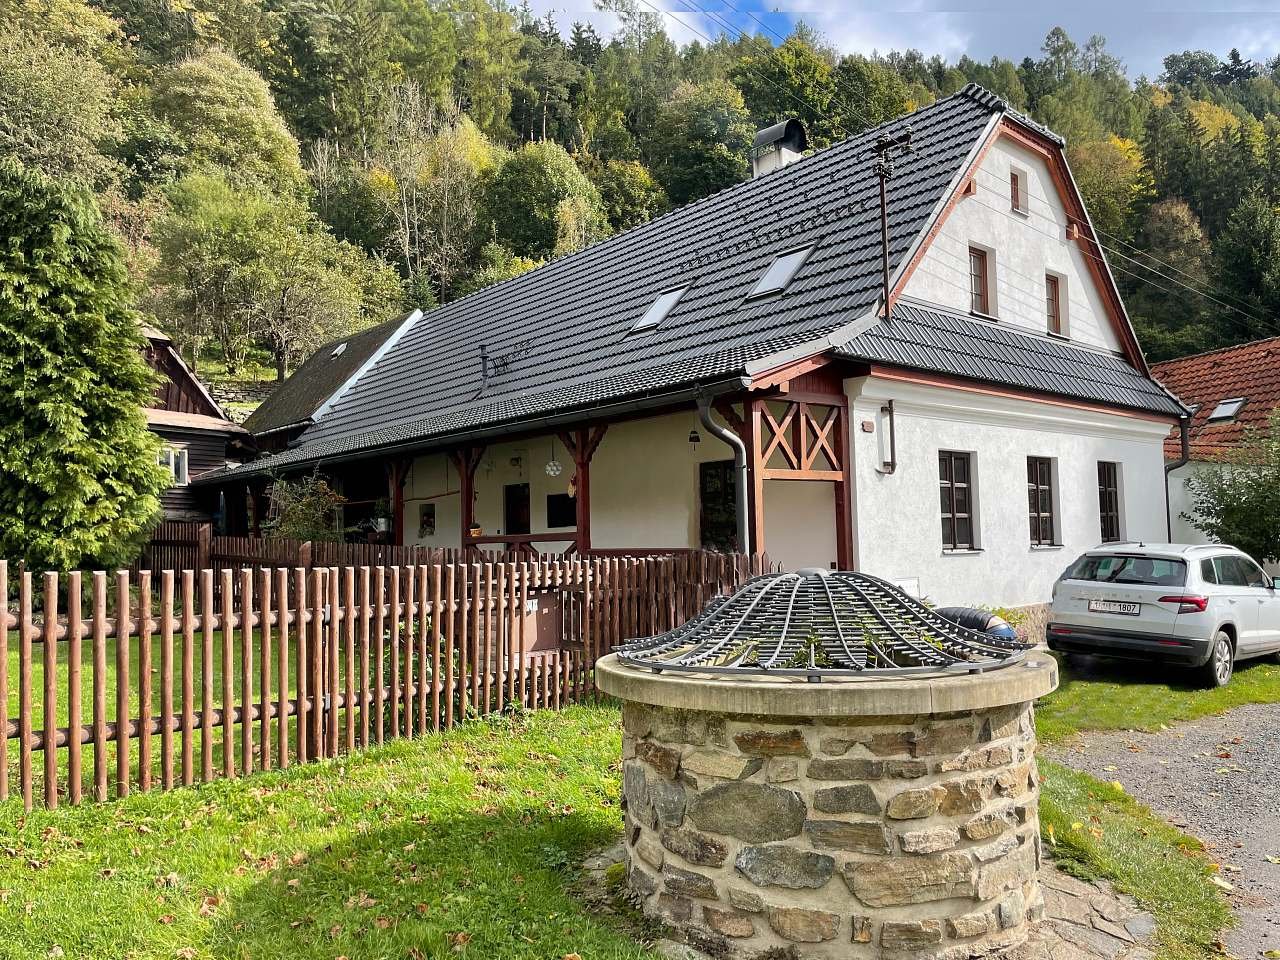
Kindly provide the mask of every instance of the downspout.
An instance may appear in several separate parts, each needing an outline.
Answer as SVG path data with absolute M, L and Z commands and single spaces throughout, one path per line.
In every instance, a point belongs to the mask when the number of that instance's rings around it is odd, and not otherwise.
M 1169 486 L 1172 472 L 1186 465 L 1190 460 L 1190 430 L 1189 432 L 1190 418 L 1184 414 L 1179 419 L 1180 441 L 1180 458 L 1165 465 L 1165 489 L 1167 534 L 1168 542 L 1172 543 L 1172 522 Z
M 743 554 L 751 554 L 750 531 L 747 496 L 748 490 L 748 467 L 746 446 L 742 439 L 733 431 L 715 421 L 712 416 L 710 397 L 700 392 L 696 395 L 700 422 L 710 433 L 731 447 L 734 452 L 737 533 L 739 548 Z

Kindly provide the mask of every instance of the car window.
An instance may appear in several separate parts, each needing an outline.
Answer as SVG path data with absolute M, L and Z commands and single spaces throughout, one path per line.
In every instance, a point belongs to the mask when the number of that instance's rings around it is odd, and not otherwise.
M 1236 560 L 1244 567 L 1248 585 L 1252 587 L 1259 587 L 1264 588 L 1269 587 L 1271 582 L 1267 576 L 1255 562 L 1250 559 L 1239 557 Z
M 1200 561 L 1200 567 L 1201 577 L 1204 582 L 1215 585 L 1218 581 L 1212 558 L 1205 558 Z
M 1217 575 L 1217 582 L 1222 585 L 1233 586 L 1249 586 L 1249 571 L 1246 565 L 1239 557 L 1230 555 L 1214 558 L 1214 564 Z
M 1138 585 L 1183 586 L 1186 580 L 1186 563 L 1179 559 L 1107 554 L 1094 555 L 1086 554 L 1078 559 L 1066 574 L 1066 578 L 1093 582 Z

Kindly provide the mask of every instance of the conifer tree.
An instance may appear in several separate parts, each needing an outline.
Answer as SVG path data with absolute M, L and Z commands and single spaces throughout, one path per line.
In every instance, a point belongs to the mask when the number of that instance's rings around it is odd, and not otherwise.
M 139 321 L 132 308 L 121 248 L 104 226 L 92 198 L 80 187 L 63 185 L 8 158 L 0 162 L 0 343 L 0 476 L 0 558 L 26 562 L 29 568 L 65 570 L 86 565 L 112 566 L 129 562 L 156 518 L 167 475 L 157 464 L 158 440 L 147 431 L 142 409 L 154 390 L 154 380 L 143 359 Z

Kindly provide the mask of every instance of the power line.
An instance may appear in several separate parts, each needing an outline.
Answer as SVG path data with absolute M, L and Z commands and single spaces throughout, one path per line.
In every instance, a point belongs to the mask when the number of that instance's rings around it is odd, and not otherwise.
M 714 40 L 684 20 L 676 16 L 674 12 L 663 9 L 649 0 L 638 0 L 658 14 L 667 16 L 683 27 L 710 44 L 714 44 Z M 813 105 L 804 100 L 792 91 L 781 85 L 763 73 L 748 67 L 752 73 L 808 110 L 820 113 Z

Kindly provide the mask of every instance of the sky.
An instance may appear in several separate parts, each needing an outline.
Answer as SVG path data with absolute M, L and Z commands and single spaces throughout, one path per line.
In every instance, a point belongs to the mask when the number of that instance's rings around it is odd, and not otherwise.
M 1045 34 L 1054 26 L 1062 26 L 1080 44 L 1097 32 L 1107 37 L 1107 49 L 1125 63 L 1130 76 L 1158 77 L 1164 55 L 1189 49 L 1206 49 L 1224 57 L 1234 46 L 1247 58 L 1264 61 L 1280 53 L 1280 0 L 1253 0 L 1247 3 L 1132 2 L 1128 0 L 1075 0 L 1050 3 L 1034 0 L 828 0 L 637 0 L 642 9 L 650 3 L 666 11 L 667 32 L 681 42 L 728 31 L 723 22 L 742 32 L 765 32 L 757 18 L 782 36 L 800 19 L 820 29 L 841 52 L 867 53 L 912 47 L 953 60 L 964 53 L 984 61 L 996 54 L 1019 63 L 1025 55 L 1037 56 Z M 612 16 L 594 11 L 592 0 L 531 0 L 532 9 L 540 13 L 550 10 L 564 29 L 575 19 L 587 20 L 607 32 L 613 24 Z

